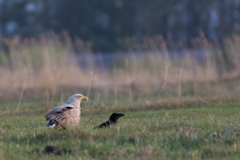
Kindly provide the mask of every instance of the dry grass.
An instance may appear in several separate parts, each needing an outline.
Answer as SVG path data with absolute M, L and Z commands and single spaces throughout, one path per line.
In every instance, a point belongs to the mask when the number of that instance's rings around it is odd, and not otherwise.
M 120 95 L 121 93 L 128 94 L 131 100 L 135 93 L 155 93 L 160 92 L 164 83 L 164 90 L 176 93 L 178 92 L 180 71 L 182 69 L 181 80 L 182 85 L 181 90 L 193 90 L 193 95 L 198 95 L 198 93 L 220 93 L 235 92 L 239 91 L 239 87 L 235 86 L 238 82 L 240 62 L 239 64 L 240 54 L 239 50 L 240 36 L 233 35 L 225 40 L 224 45 L 220 45 L 216 42 L 209 42 L 202 34 L 191 42 L 199 52 L 197 55 L 190 50 L 186 50 L 181 44 L 173 44 L 171 38 L 165 39 L 160 36 L 156 36 L 149 38 L 145 38 L 140 42 L 134 39 L 129 38 L 122 42 L 131 53 L 126 56 L 117 54 L 118 58 L 114 62 L 114 71 L 109 67 L 102 72 L 91 57 L 94 56 L 91 52 L 91 44 L 77 39 L 72 40 L 66 32 L 59 36 L 47 35 L 43 35 L 33 39 L 23 39 L 16 37 L 9 39 L 0 39 L 0 97 L 10 97 L 17 94 L 19 96 L 25 82 L 26 83 L 25 90 L 27 91 L 31 90 L 36 94 L 43 93 L 47 96 L 62 92 L 62 88 L 87 88 L 91 77 L 92 72 L 93 76 L 91 88 L 98 95 L 110 96 L 111 94 Z M 83 68 L 79 67 L 76 61 L 69 61 L 68 57 L 76 53 L 88 55 L 88 66 Z M 180 51 L 185 54 L 182 56 L 173 56 L 170 51 Z M 166 68 L 168 68 L 167 77 L 166 76 Z M 233 80 L 230 84 L 229 80 Z M 201 60 L 197 57 L 202 57 Z

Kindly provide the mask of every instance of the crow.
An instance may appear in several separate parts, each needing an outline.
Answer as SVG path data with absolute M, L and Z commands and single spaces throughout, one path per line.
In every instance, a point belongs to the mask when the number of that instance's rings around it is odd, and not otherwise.
M 105 127 L 103 128 L 110 127 L 110 125 L 113 125 L 118 124 L 118 119 L 123 116 L 126 116 L 122 113 L 113 113 L 110 117 L 108 121 L 103 123 L 98 126 L 94 127 L 94 129 L 101 128 L 102 128 Z

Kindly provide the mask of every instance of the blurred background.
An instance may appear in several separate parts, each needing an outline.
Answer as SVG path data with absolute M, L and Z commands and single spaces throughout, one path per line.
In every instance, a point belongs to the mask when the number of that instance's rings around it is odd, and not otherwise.
M 104 1 L 92 0 L 84 1 L 70 0 L 0 0 L 0 99 L 34 99 L 43 98 L 49 101 L 55 97 L 63 99 L 77 92 L 87 95 L 91 97 L 90 106 L 103 106 L 110 101 L 116 105 L 120 102 L 133 103 L 147 102 L 151 100 L 176 99 L 185 98 L 233 96 L 239 94 L 240 62 L 240 0 L 147 0 L 108 0 Z

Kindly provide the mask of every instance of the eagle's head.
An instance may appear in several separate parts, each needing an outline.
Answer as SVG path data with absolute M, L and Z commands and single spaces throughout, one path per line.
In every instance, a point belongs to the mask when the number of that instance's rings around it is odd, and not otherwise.
M 84 100 L 88 101 L 88 97 L 85 96 L 81 94 L 77 93 L 78 94 L 75 94 L 70 97 L 69 98 L 66 103 L 67 104 L 72 104 L 78 106 L 80 106 L 80 103 Z

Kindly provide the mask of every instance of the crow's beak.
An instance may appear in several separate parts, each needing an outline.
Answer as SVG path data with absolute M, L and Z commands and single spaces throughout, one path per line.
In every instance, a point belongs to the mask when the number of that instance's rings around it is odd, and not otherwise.
M 122 113 L 121 112 L 120 117 L 124 116 L 126 115 Z

